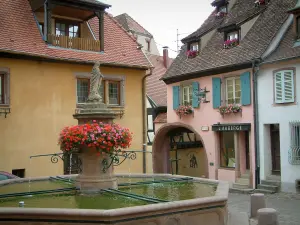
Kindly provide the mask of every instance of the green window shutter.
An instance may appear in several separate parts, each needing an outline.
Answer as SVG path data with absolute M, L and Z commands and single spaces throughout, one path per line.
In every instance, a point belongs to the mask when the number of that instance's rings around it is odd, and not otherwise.
M 199 92 L 199 83 L 197 82 L 192 82 L 192 107 L 194 108 L 198 108 L 199 106 L 199 96 L 198 98 Z
M 285 70 L 284 72 L 283 70 L 282 80 L 283 78 L 282 84 L 283 82 L 284 98 L 284 102 L 286 103 L 290 103 L 294 102 L 294 71 L 292 70 Z
M 276 73 L 275 72 L 274 82 L 275 88 L 274 86 L 275 90 L 275 103 L 282 103 L 284 102 L 283 93 L 283 87 L 282 83 L 283 71 L 281 71 Z
M 215 109 L 220 107 L 221 105 L 221 78 L 212 78 L 213 92 L 213 108 L 215 108 Z
M 241 104 L 244 105 L 250 105 L 251 103 L 251 89 L 250 76 L 250 72 L 246 72 L 242 74 L 241 74 L 240 78 L 241 88 Z
M 180 87 L 178 86 L 173 86 L 173 108 L 174 110 L 178 108 L 180 104 Z

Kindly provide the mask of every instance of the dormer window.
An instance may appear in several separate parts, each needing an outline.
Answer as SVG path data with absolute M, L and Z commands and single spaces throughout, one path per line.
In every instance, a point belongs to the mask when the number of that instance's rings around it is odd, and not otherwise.
M 224 48 L 228 49 L 229 48 L 237 46 L 239 42 L 239 31 L 231 31 L 233 32 L 229 32 L 225 33 L 225 35 Z
M 80 37 L 79 28 L 79 24 L 75 22 L 71 21 L 66 21 L 56 20 L 56 25 L 55 23 L 56 30 L 56 32 L 55 30 L 56 35 L 60 36 L 60 35 L 64 36 L 73 37 Z
M 218 12 L 227 13 L 227 5 L 223 5 L 225 6 L 221 6 L 218 10 Z
M 193 42 L 189 44 L 188 45 L 188 49 L 186 53 L 186 54 L 188 58 L 193 58 L 197 56 L 199 52 L 199 42 Z
M 212 4 L 213 7 L 217 7 L 216 8 L 215 16 L 218 18 L 221 18 L 225 16 L 228 12 L 227 5 L 228 5 L 228 1 L 224 0 L 215 0 Z
M 195 43 L 191 43 L 190 46 L 190 50 L 193 51 L 198 51 L 199 50 L 199 46 L 198 42 L 193 42 Z

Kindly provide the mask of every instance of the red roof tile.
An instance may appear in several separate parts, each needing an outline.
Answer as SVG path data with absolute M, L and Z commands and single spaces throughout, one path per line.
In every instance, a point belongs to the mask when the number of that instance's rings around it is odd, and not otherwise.
M 154 121 L 154 123 L 167 123 L 167 113 L 162 113 L 158 114 Z
M 149 53 L 148 57 L 154 68 L 151 76 L 147 77 L 146 88 L 147 95 L 154 101 L 156 105 L 161 106 L 167 106 L 167 87 L 165 83 L 159 79 L 166 73 L 167 69 L 164 65 L 162 56 L 154 55 L 150 55 Z M 169 66 L 173 61 L 173 59 L 169 58 Z
M 77 61 L 88 62 L 99 61 L 102 63 L 145 68 L 150 66 L 149 62 L 142 51 L 137 48 L 137 43 L 112 17 L 107 14 L 104 17 L 104 38 L 105 42 L 104 46 L 105 50 L 104 53 L 96 52 L 91 52 L 60 48 L 48 46 L 43 40 L 33 15 L 29 2 L 26 0 L 0 0 L 0 29 L 1 33 L 0 38 L 0 52 L 10 52 L 27 55 L 33 55 L 53 59 Z M 93 18 L 89 22 L 97 38 L 99 36 L 98 27 L 98 18 Z

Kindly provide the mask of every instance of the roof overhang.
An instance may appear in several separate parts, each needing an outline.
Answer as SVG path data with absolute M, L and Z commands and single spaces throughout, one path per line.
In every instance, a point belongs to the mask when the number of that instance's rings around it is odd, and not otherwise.
M 241 63 L 239 64 L 235 64 L 219 67 L 205 70 L 189 73 L 176 76 L 172 77 L 164 78 L 159 79 L 162 80 L 167 84 L 170 84 L 186 80 L 193 79 L 201 77 L 209 76 L 224 73 L 226 73 L 239 70 L 250 68 L 252 68 L 252 61 L 248 61 L 248 62 Z
M 222 32 L 226 32 L 235 30 L 239 29 L 239 26 L 236 24 L 229 24 L 231 25 L 224 26 L 217 29 L 217 31 L 221 33 Z

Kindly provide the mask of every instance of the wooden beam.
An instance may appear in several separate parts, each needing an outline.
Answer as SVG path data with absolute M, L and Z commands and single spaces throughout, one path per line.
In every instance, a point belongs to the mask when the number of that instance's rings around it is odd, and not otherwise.
M 95 13 L 99 20 L 99 33 L 100 47 L 100 51 L 104 51 L 104 12 L 102 11 L 96 11 Z
M 45 3 L 44 8 L 44 39 L 45 41 L 49 41 L 48 38 L 48 34 L 51 34 L 52 32 L 52 10 L 54 7 L 51 0 L 49 0 Z

